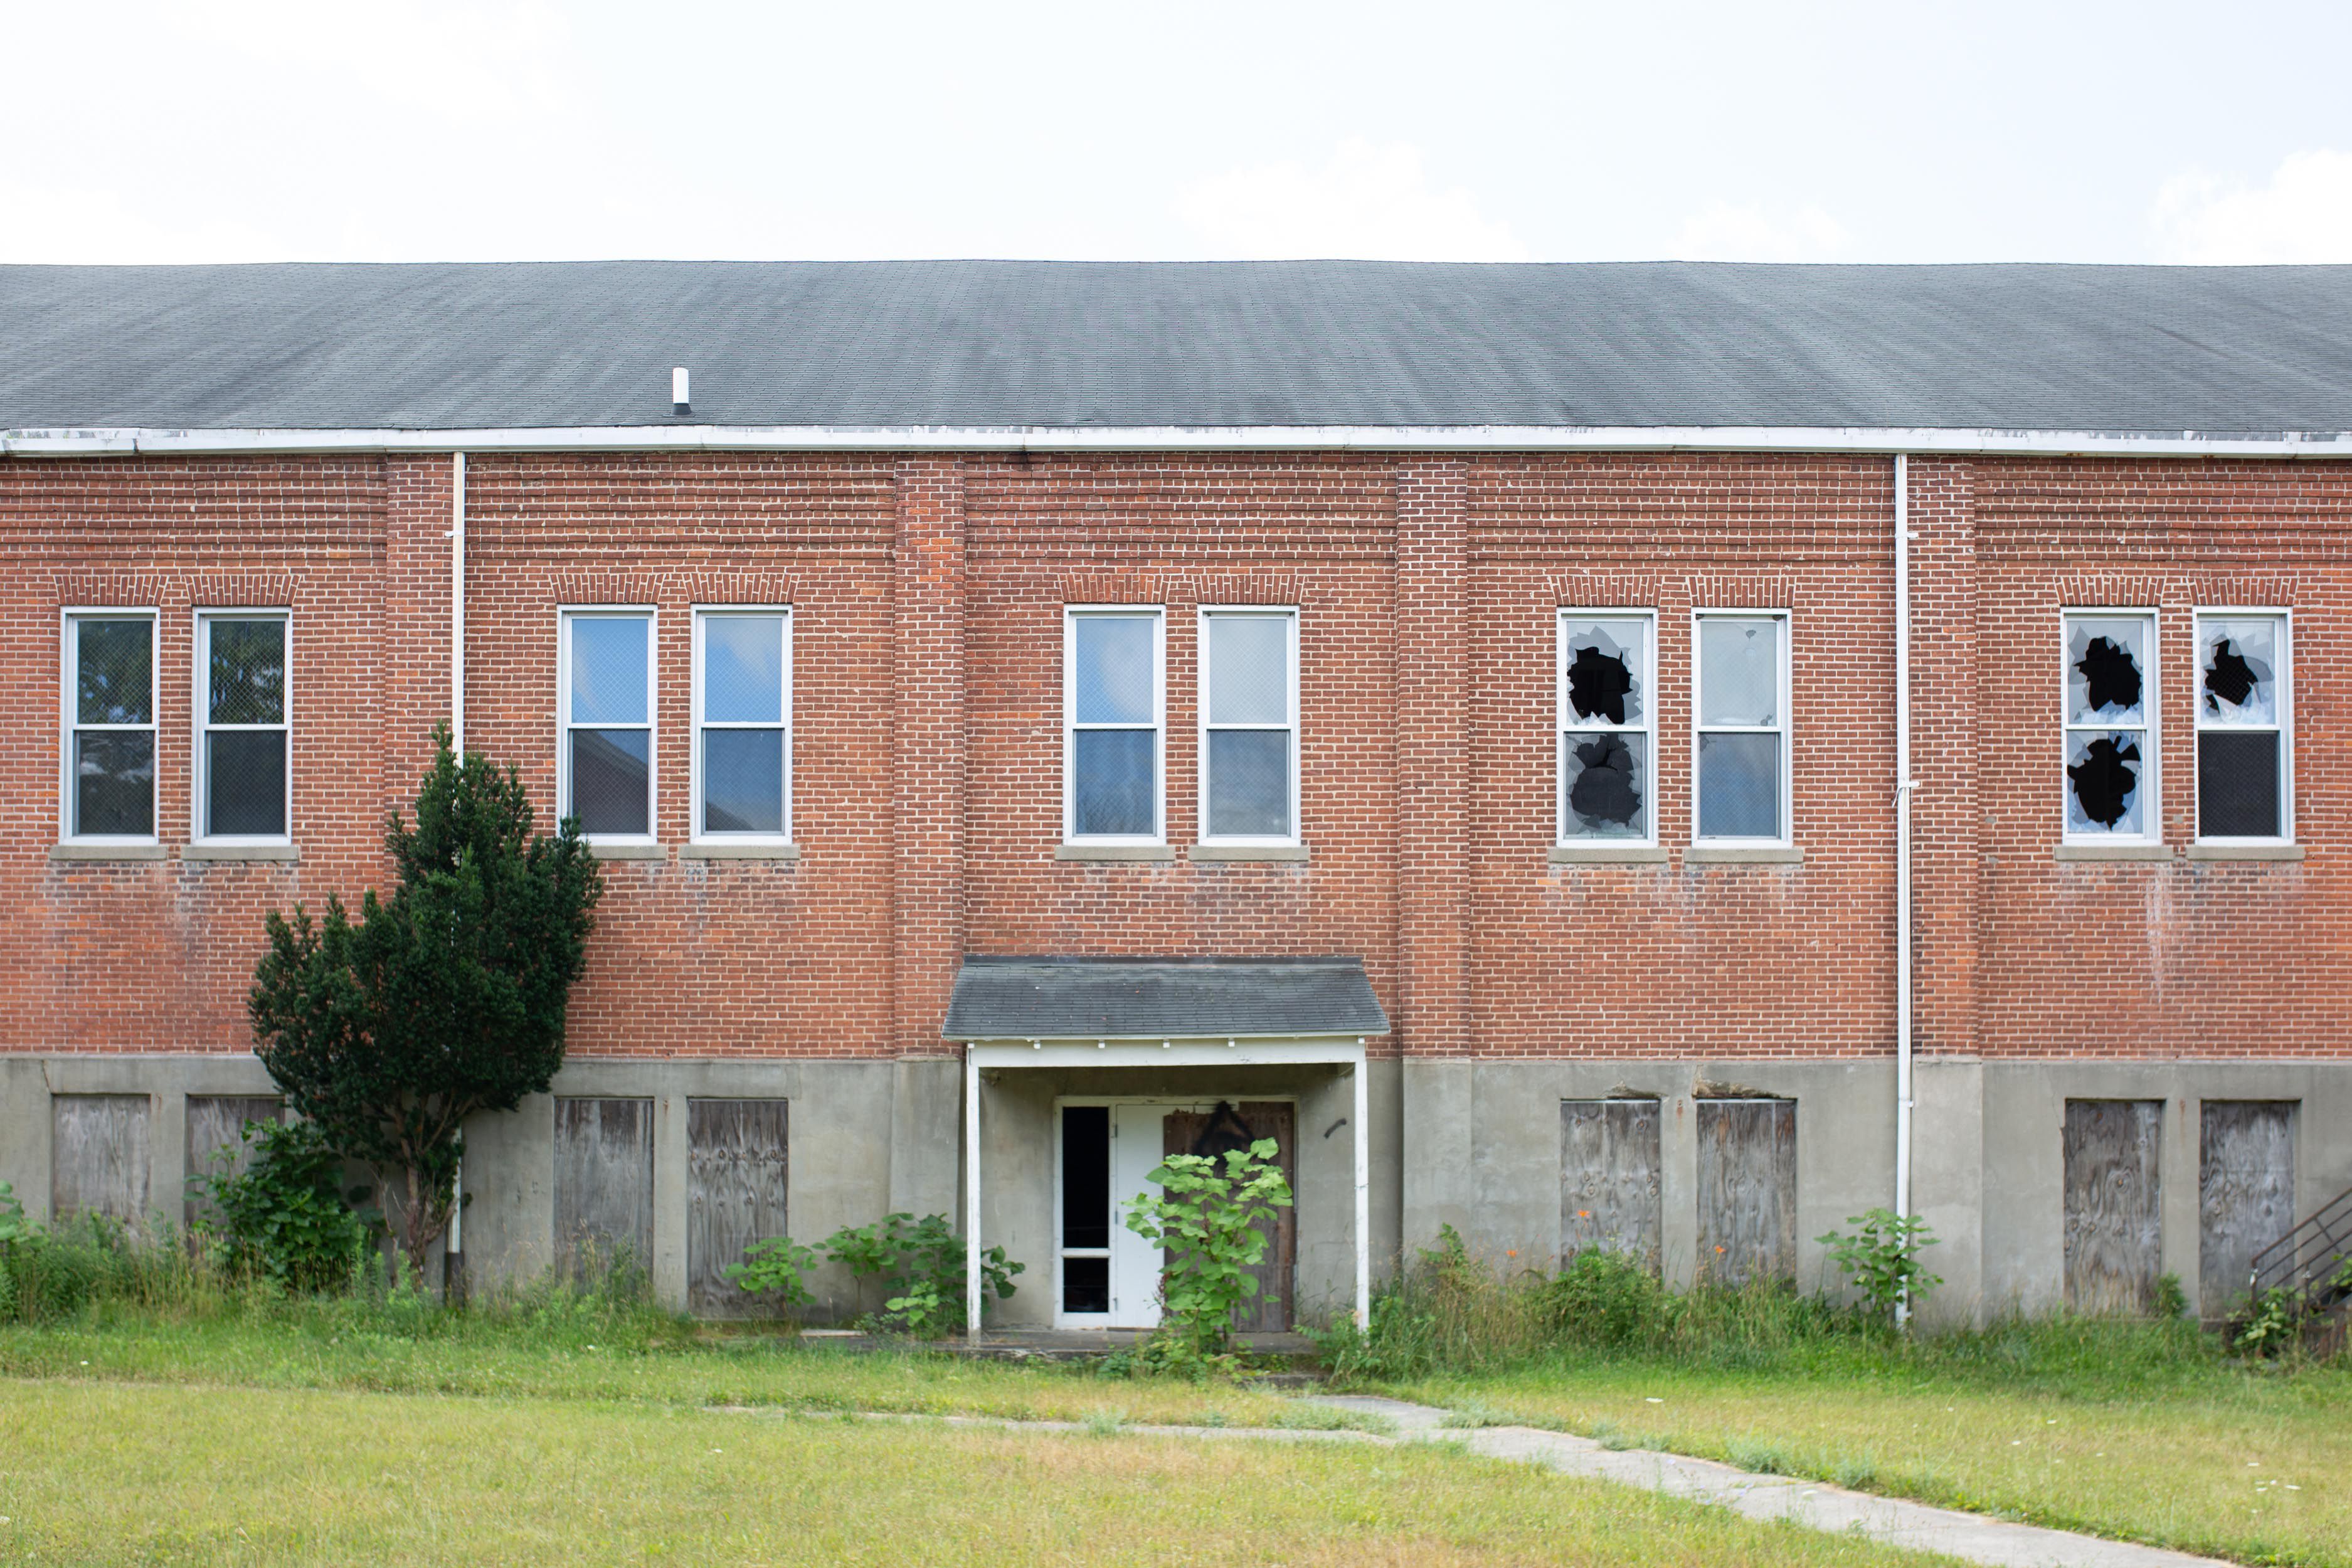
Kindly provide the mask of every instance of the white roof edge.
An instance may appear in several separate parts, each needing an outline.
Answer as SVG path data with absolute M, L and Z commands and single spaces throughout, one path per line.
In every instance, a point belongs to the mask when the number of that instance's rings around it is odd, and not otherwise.
M 658 426 L 453 429 L 178 429 L 139 427 L 61 427 L 0 430 L 0 455 L 24 457 L 329 453 L 650 451 L 1683 451 L 2286 458 L 2352 458 L 2352 431 L 2250 433 L 2095 431 L 1935 427 L 1447 426 Z

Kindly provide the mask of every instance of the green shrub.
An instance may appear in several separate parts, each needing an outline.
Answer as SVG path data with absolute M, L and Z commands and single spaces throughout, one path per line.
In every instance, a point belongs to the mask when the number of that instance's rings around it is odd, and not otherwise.
M 1563 1339 L 1605 1348 L 1647 1346 L 1662 1342 L 1670 1334 L 1675 1300 L 1656 1275 L 1640 1261 L 1621 1252 L 1593 1249 L 1576 1254 L 1550 1284 L 1551 1303 Z
M 964 1326 L 966 1310 L 966 1248 L 943 1215 L 931 1215 L 918 1220 L 909 1213 L 894 1213 L 869 1226 L 839 1229 L 821 1246 L 826 1256 L 848 1268 L 863 1289 L 868 1280 L 878 1281 L 882 1309 L 860 1320 L 878 1331 L 905 1333 L 919 1339 L 942 1337 Z M 1007 1299 L 1014 1293 L 1012 1278 L 1024 1270 L 1024 1265 L 1008 1259 L 1001 1245 L 982 1253 L 982 1298 Z
M 1148 1174 L 1160 1191 L 1139 1194 L 1124 1203 L 1126 1226 L 1150 1243 L 1163 1247 L 1166 1258 L 1160 1288 L 1163 1330 L 1205 1356 L 1223 1355 L 1229 1349 L 1234 1316 L 1259 1290 L 1259 1281 L 1247 1271 L 1262 1262 L 1269 1240 L 1262 1226 L 1294 1199 L 1277 1159 L 1278 1144 L 1272 1139 L 1259 1139 L 1247 1148 L 1225 1151 L 1222 1172 L 1211 1155 L 1171 1154 Z
M 1847 1223 L 1860 1227 L 1852 1234 L 1832 1231 L 1816 1238 L 1830 1253 L 1843 1277 L 1874 1312 L 1887 1316 L 1902 1306 L 1915 1306 L 1942 1282 L 1939 1277 L 1927 1272 L 1916 1256 L 1922 1248 L 1938 1244 L 1927 1222 L 1916 1215 L 1899 1216 L 1889 1208 L 1878 1207 L 1849 1218 Z
M 745 1249 L 745 1262 L 727 1267 L 723 1274 L 740 1289 L 749 1293 L 761 1295 L 788 1316 L 814 1300 L 804 1281 L 805 1272 L 818 1261 L 816 1250 L 782 1236 L 757 1241 Z
M 247 1122 L 240 1139 L 255 1152 L 247 1171 L 227 1170 L 233 1154 L 225 1149 L 215 1157 L 225 1169 L 195 1179 L 206 1191 L 218 1216 L 205 1223 L 220 1236 L 233 1267 L 253 1272 L 289 1290 L 311 1293 L 345 1288 L 369 1245 L 368 1228 L 341 1194 L 343 1160 L 314 1122 Z

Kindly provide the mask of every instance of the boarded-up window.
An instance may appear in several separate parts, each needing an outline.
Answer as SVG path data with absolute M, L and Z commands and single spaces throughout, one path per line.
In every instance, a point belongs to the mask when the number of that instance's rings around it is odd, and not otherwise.
M 58 1095 L 53 1097 L 52 1214 L 60 1222 L 85 1213 L 95 1213 L 132 1225 L 145 1221 L 150 1197 L 150 1098 L 144 1095 Z
M 2208 1101 L 2202 1102 L 2200 1176 L 2200 1310 L 2206 1317 L 2221 1318 L 2238 1308 L 2248 1297 L 2252 1255 L 2293 1228 L 2296 1103 L 2286 1101 Z
M 2162 1100 L 2068 1100 L 2063 1131 L 2063 1263 L 2065 1304 L 2079 1312 L 2096 1314 L 2144 1312 L 2150 1305 L 2160 1268 L 2160 1142 Z
M 1560 1251 L 1563 1259 L 1594 1247 L 1622 1252 L 1654 1268 L 1658 1260 L 1661 1218 L 1659 1102 L 1654 1098 L 1562 1101 L 1562 1173 Z
M 558 1270 L 568 1279 L 590 1279 L 623 1261 L 638 1270 L 651 1264 L 654 1103 L 651 1100 L 562 1098 L 555 1101 L 555 1244 Z
M 1289 1102 L 1219 1102 L 1210 1112 L 1171 1111 L 1163 1121 L 1163 1153 L 1201 1153 L 1217 1160 L 1220 1172 L 1224 1168 L 1223 1155 L 1228 1150 L 1245 1149 L 1260 1139 L 1273 1139 L 1277 1144 L 1276 1159 L 1295 1195 L 1297 1184 L 1295 1109 Z M 1235 1312 L 1234 1328 L 1243 1332 L 1283 1332 L 1291 1329 L 1297 1236 L 1295 1206 L 1277 1210 L 1265 1227 L 1271 1234 L 1263 1262 L 1250 1271 L 1259 1281 L 1258 1294 Z
M 787 1102 L 782 1100 L 692 1100 L 688 1103 L 689 1177 L 688 1248 L 688 1308 L 695 1314 L 714 1317 L 772 1316 L 780 1310 L 772 1300 L 747 1294 L 724 1276 L 726 1268 L 743 1261 L 745 1249 L 754 1242 L 787 1234 Z
M 274 1097 L 188 1096 L 185 1104 L 185 1172 L 191 1179 L 184 1200 L 184 1222 L 192 1226 L 214 1210 L 204 1179 L 245 1172 L 250 1165 L 255 1148 L 242 1134 L 248 1122 L 277 1122 L 282 1119 L 282 1101 Z
M 1796 1268 L 1796 1102 L 1788 1100 L 1726 1099 L 1697 1100 L 1699 1269 L 1706 1278 L 1720 1283 L 1738 1283 L 1763 1278 L 1794 1279 Z

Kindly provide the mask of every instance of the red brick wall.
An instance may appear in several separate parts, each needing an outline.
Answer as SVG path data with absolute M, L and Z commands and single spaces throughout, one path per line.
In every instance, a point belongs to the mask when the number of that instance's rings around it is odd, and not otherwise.
M 1502 1055 L 1873 1055 L 1893 1039 L 1892 464 L 1885 458 L 1757 456 L 478 457 L 468 462 L 467 742 L 515 764 L 552 814 L 557 605 L 628 603 L 657 607 L 659 837 L 687 838 L 691 605 L 782 602 L 794 607 L 794 861 L 617 861 L 574 1019 L 574 1050 L 610 1055 L 870 1054 L 929 1050 L 958 952 L 1360 953 L 1401 1027 L 1391 1048 Z M 1919 459 L 1913 472 L 1919 1040 L 1924 1050 L 2002 1054 L 2352 1054 L 2343 1016 L 2344 645 L 2352 474 L 2308 464 Z M 447 699 L 450 461 L 425 458 L 0 463 L 0 703 L 23 742 L 0 757 L 0 1049 L 245 1049 L 242 1000 L 266 910 L 380 880 L 382 813 L 409 799 Z M 2299 863 L 2058 864 L 2058 609 L 2096 600 L 2162 605 L 2164 820 L 2176 847 L 2191 836 L 2189 611 L 2199 603 L 2282 604 L 2294 610 Z M 192 611 L 214 604 L 292 606 L 295 865 L 50 862 L 58 834 L 58 609 L 108 602 L 163 611 L 160 819 L 166 846 L 187 841 Z M 1060 862 L 1062 605 L 1152 603 L 1168 609 L 1168 863 Z M 1552 866 L 1554 616 L 1561 605 L 1655 605 L 1659 629 L 1657 800 L 1665 864 Z M 1304 863 L 1195 863 L 1198 605 L 1250 603 L 1299 606 Z M 1792 612 L 1796 866 L 1689 864 L 1691 611 L 1751 605 Z

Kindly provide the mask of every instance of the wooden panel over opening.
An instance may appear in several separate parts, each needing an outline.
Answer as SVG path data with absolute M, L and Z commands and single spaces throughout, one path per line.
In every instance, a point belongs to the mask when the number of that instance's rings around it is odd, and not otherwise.
M 623 1263 L 640 1271 L 651 1267 L 654 1102 L 646 1099 L 558 1098 L 555 1106 L 554 1158 L 555 1249 L 558 1270 L 565 1277 L 585 1282 Z
M 1765 1277 L 1793 1280 L 1796 1270 L 1796 1101 L 1782 1100 L 1701 1100 L 1696 1102 L 1696 1127 L 1699 1140 L 1698 1201 L 1699 1273 L 1718 1283 L 1739 1283 Z
M 1622 1099 L 1562 1101 L 1562 1164 L 1560 1254 L 1563 1261 L 1580 1252 L 1598 1247 L 1622 1252 L 1654 1268 L 1658 1266 L 1662 1227 L 1660 1106 L 1657 1099 Z
M 2160 1144 L 2162 1100 L 2068 1100 L 2063 1130 L 2063 1295 L 2068 1308 L 2089 1314 L 2143 1313 L 2151 1306 L 2161 1259 Z
M 757 1241 L 787 1235 L 788 1102 L 779 1099 L 742 1100 L 692 1099 L 688 1102 L 688 1307 L 702 1317 L 773 1317 L 782 1310 L 772 1298 L 746 1293 L 725 1276 L 727 1267 L 743 1262 L 745 1248 Z

